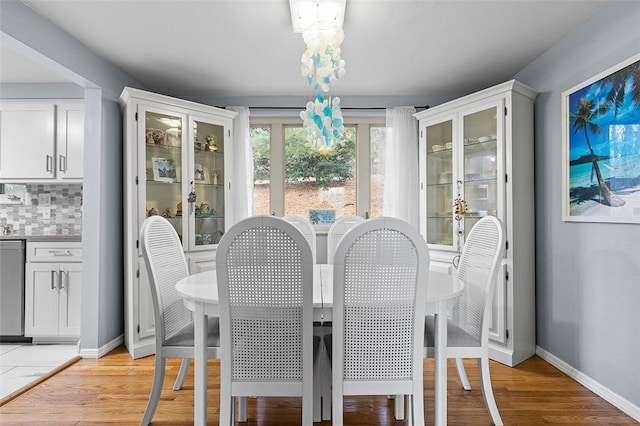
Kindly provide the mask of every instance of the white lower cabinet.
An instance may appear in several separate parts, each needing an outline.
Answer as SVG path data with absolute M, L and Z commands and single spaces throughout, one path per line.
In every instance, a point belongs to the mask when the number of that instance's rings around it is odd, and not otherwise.
M 28 243 L 25 286 L 25 336 L 37 338 L 42 337 L 52 340 L 67 340 L 71 338 L 78 339 L 80 334 L 82 273 L 81 252 L 81 243 L 68 243 Z

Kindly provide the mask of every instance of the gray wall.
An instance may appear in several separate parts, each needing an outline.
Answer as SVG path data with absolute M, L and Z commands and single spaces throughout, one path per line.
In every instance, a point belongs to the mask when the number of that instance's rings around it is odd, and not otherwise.
M 617 2 L 609 6 L 521 71 L 516 78 L 539 91 L 535 107 L 536 287 L 537 321 L 537 345 L 544 350 L 633 404 L 640 410 L 640 329 L 640 224 L 626 224 L 563 222 L 562 217 L 562 164 L 561 93 L 640 52 L 640 2 Z
M 16 50 L 53 68 L 71 82 L 83 88 L 85 101 L 85 143 L 83 209 L 83 280 L 81 324 L 81 353 L 86 356 L 98 356 L 105 348 L 122 338 L 124 326 L 124 308 L 122 270 L 122 120 L 117 100 L 124 86 L 142 87 L 137 82 L 100 58 L 67 34 L 20 2 L 14 1 L 0 1 L 0 34 L 3 44 L 12 46 Z M 36 97 L 37 88 L 7 87 L 0 88 L 7 97 L 15 97 L 17 89 L 25 93 L 32 89 L 32 94 L 24 97 Z

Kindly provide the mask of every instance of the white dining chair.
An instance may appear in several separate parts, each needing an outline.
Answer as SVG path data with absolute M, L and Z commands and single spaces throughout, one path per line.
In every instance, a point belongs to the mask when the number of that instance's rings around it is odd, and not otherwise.
M 310 247 L 303 235 L 294 225 L 274 216 L 255 216 L 238 222 L 224 234 L 217 248 L 216 267 L 220 309 L 221 362 L 220 425 L 231 425 L 235 418 L 235 397 L 288 396 L 302 396 L 302 424 L 308 426 L 312 424 L 313 354 L 313 261 Z
M 311 223 L 308 220 L 301 216 L 291 215 L 286 215 L 281 218 L 291 224 L 292 224 L 303 234 L 309 245 L 311 249 L 314 263 L 316 262 L 316 234 L 315 229 Z
M 478 221 L 472 228 L 465 240 L 456 273 L 458 279 L 464 283 L 465 288 L 456 305 L 451 309 L 447 329 L 447 358 L 455 358 L 456 369 L 465 390 L 471 389 L 461 358 L 477 358 L 484 401 L 495 425 L 503 425 L 494 397 L 490 375 L 488 350 L 489 318 L 497 277 L 497 272 L 504 250 L 504 234 L 502 222 L 494 216 L 486 216 Z M 434 316 L 427 316 L 425 326 L 425 356 L 434 357 Z
M 148 218 L 143 222 L 140 233 L 141 247 L 148 274 L 151 290 L 155 324 L 155 359 L 153 383 L 148 403 L 140 425 L 149 425 L 156 410 L 161 393 L 165 375 L 166 358 L 182 358 L 181 365 L 173 389 L 177 390 L 181 389 L 189 367 L 190 359 L 194 357 L 194 326 L 191 312 L 184 306 L 182 297 L 176 292 L 175 285 L 179 280 L 188 276 L 188 268 L 179 238 L 174 228 L 165 218 L 156 215 Z M 218 358 L 220 346 L 218 317 L 209 318 L 207 358 Z
M 425 304 L 429 265 L 429 252 L 425 241 L 414 227 L 399 219 L 384 217 L 365 221 L 350 230 L 338 244 L 334 258 L 333 332 L 330 339 L 332 350 L 332 417 L 333 425 L 343 425 L 343 395 L 406 395 L 410 418 L 414 425 L 424 425 L 423 388 L 423 347 Z
M 332 264 L 336 247 L 343 236 L 352 228 L 358 224 L 366 220 L 360 216 L 343 216 L 336 220 L 330 227 L 327 236 L 327 263 Z

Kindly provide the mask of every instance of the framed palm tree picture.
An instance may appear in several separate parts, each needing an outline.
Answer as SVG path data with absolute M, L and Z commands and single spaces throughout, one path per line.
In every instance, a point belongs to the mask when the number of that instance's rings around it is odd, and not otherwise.
M 563 127 L 563 215 L 564 221 L 640 223 L 640 53 L 625 61 L 562 93 Z

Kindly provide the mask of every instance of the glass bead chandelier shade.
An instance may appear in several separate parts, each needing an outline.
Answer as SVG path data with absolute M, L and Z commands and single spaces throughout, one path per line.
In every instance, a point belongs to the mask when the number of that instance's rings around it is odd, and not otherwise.
M 323 23 L 317 23 L 303 31 L 303 38 L 307 48 L 303 54 L 301 60 L 301 75 L 306 78 L 309 85 L 316 91 L 328 92 L 330 83 L 339 78 L 343 77 L 345 73 L 345 61 L 341 59 L 341 44 L 344 39 L 344 33 L 342 29 L 334 26 L 329 26 Z
M 307 140 L 314 143 L 318 147 L 329 147 L 341 137 L 344 132 L 344 124 L 339 97 L 329 98 L 325 98 L 322 94 L 318 94 L 314 102 L 310 101 L 306 104 L 306 110 L 300 112 L 300 117 L 303 121 L 303 125 L 307 133 Z
M 294 32 L 302 32 L 306 48 L 301 58 L 301 75 L 317 94 L 315 100 L 307 102 L 306 107 L 300 114 L 309 141 L 314 142 L 316 146 L 328 148 L 344 134 L 344 126 L 339 96 L 332 98 L 326 95 L 330 89 L 330 84 L 345 75 L 345 62 L 341 57 L 341 45 L 344 40 L 344 33 L 342 29 L 346 0 L 290 0 L 290 5 Z

